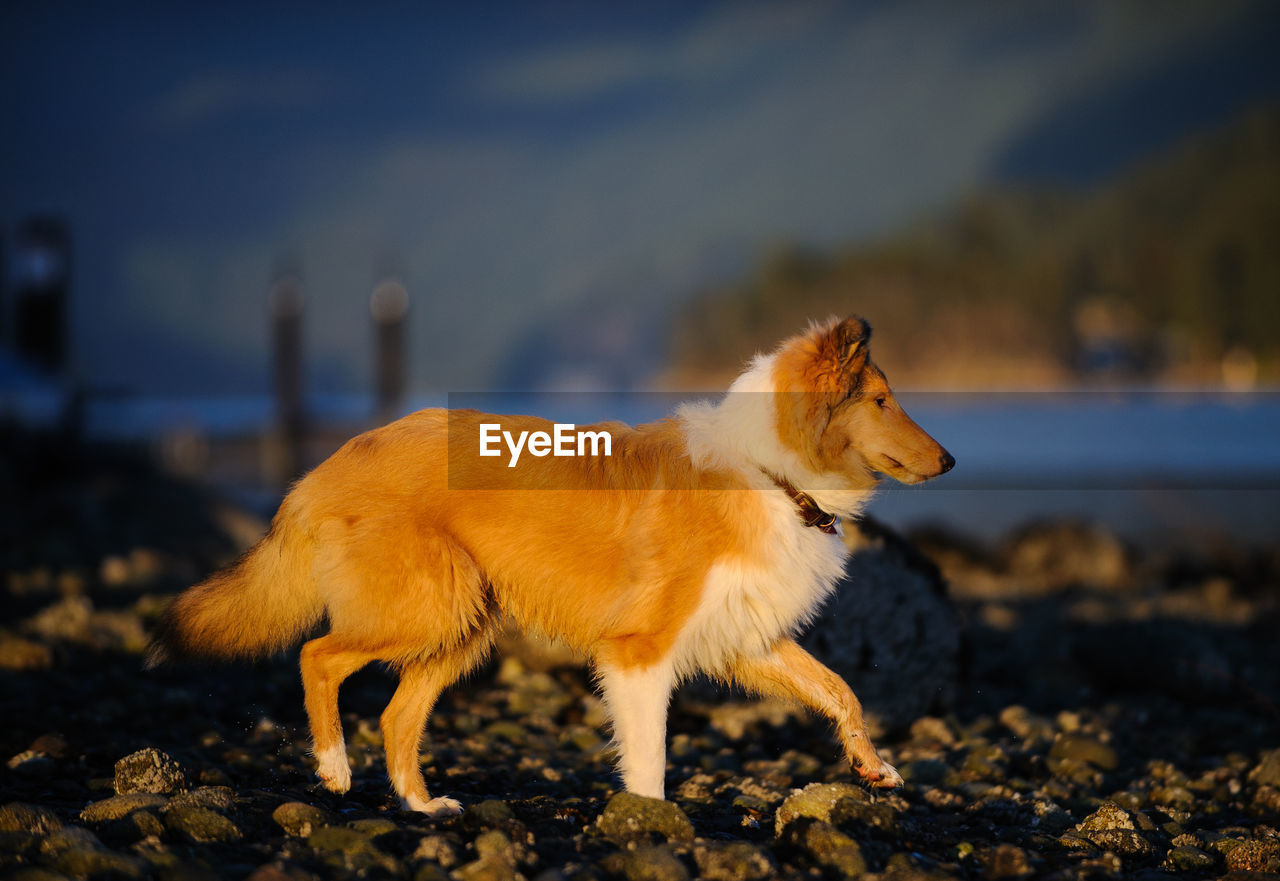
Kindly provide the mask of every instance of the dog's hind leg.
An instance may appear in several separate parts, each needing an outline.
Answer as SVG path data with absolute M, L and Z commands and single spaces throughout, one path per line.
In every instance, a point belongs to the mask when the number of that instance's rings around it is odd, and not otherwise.
M 303 646 L 300 657 L 300 666 L 305 698 L 305 706 L 312 735 L 313 751 L 318 764 L 317 773 L 323 785 L 334 793 L 344 793 L 350 788 L 351 776 L 338 709 L 338 690 L 342 682 L 352 674 L 375 659 L 376 655 L 367 651 L 350 648 L 330 634 L 310 641 Z
M 619 766 L 625 789 L 634 794 L 663 799 L 666 757 L 666 726 L 668 703 L 676 679 L 669 663 L 661 661 L 649 667 L 620 667 L 597 662 L 597 670 L 606 709 L 612 723 L 615 745 L 619 755 Z
M 758 694 L 794 699 L 831 720 L 834 724 L 849 762 L 868 783 L 879 788 L 901 787 L 903 780 L 895 769 L 879 757 L 866 729 L 861 704 L 845 681 L 791 640 L 782 640 L 768 654 L 752 657 L 738 657 L 730 667 L 731 676 L 744 687 Z
M 431 798 L 424 781 L 419 762 L 419 745 L 430 712 L 442 690 L 483 661 L 491 645 L 492 635 L 486 630 L 466 642 L 462 647 L 422 660 L 409 661 L 400 666 L 400 683 L 379 721 L 383 732 L 388 775 L 406 810 L 418 811 L 432 817 L 443 817 L 460 813 L 461 805 L 454 799 L 441 797 Z

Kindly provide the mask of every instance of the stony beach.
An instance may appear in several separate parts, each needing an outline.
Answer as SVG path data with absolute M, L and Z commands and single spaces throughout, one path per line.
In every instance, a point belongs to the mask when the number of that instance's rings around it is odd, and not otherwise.
M 399 810 L 386 782 L 377 719 L 395 684 L 392 676 L 373 668 L 354 676 L 340 696 L 355 785 L 342 797 L 314 784 L 294 652 L 266 664 L 141 670 L 148 630 L 172 595 L 236 556 L 266 524 L 217 502 L 205 491 L 158 474 L 135 454 L 0 432 L 0 718 L 0 876 L 27 881 L 66 879 L 540 879 L 993 878 L 1280 878 L 1280 548 L 1224 545 L 1215 549 L 1135 548 L 1086 523 L 1033 524 L 988 544 L 936 529 L 901 537 L 870 524 L 854 532 L 862 550 L 809 645 L 848 677 L 876 722 L 877 743 L 907 781 L 898 792 L 871 792 L 845 766 L 826 724 L 788 705 L 758 701 L 696 681 L 676 694 L 670 720 L 666 803 L 620 793 L 590 676 L 571 656 L 513 638 L 484 670 L 444 694 L 421 750 L 429 787 L 464 803 L 463 815 L 438 822 Z

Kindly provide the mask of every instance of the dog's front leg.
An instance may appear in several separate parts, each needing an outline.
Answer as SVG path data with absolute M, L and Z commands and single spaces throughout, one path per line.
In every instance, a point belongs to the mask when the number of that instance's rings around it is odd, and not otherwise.
M 666 720 L 669 699 L 676 680 L 670 664 L 660 662 L 648 667 L 623 667 L 597 662 L 597 670 L 606 710 L 612 723 L 614 742 L 619 758 L 619 767 L 625 789 L 634 794 L 660 799 L 664 798 Z
M 847 758 L 858 773 L 874 786 L 885 789 L 901 786 L 903 781 L 896 769 L 880 758 L 867 732 L 860 703 L 847 683 L 790 639 L 778 642 L 766 655 L 736 658 L 730 671 L 734 679 L 744 687 L 758 694 L 793 699 L 830 719 L 835 725 Z

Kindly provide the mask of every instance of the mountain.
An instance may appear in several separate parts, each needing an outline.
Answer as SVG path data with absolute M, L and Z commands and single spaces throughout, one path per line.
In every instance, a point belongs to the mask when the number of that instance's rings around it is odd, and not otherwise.
M 675 323 L 670 343 L 674 367 L 666 381 L 685 385 L 736 372 L 745 354 L 767 347 L 813 318 L 858 311 L 877 328 L 876 357 L 894 380 L 925 388 L 1016 386 L 1069 383 L 1085 379 L 1200 382 L 1280 380 L 1280 107 L 1268 107 L 1238 118 L 1221 129 L 1198 135 L 1090 190 L 1018 188 L 979 193 L 938 217 L 876 242 L 824 251 L 789 245 L 762 261 L 747 278 L 698 295 Z

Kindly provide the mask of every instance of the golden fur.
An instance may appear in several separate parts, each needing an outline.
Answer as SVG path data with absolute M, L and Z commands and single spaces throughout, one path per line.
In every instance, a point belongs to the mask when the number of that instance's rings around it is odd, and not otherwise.
M 773 605 L 772 594 L 746 591 L 786 578 L 777 545 L 843 555 L 814 530 L 806 530 L 763 472 L 778 473 L 837 513 L 850 515 L 883 473 L 908 482 L 928 478 L 950 468 L 950 457 L 900 410 L 867 352 L 869 327 L 855 317 L 812 328 L 757 365 L 756 382 L 772 387 L 770 437 L 753 460 L 751 437 L 720 450 L 713 432 L 698 432 L 694 414 L 634 428 L 614 423 L 584 427 L 613 433 L 612 456 L 526 459 L 509 469 L 506 458 L 469 455 L 483 421 L 518 431 L 551 431 L 552 423 L 530 416 L 493 416 L 472 411 L 424 410 L 354 438 L 297 484 L 283 502 L 268 534 L 241 561 L 180 595 L 165 614 L 150 657 L 258 657 L 286 648 L 325 620 L 329 630 L 303 647 L 300 664 L 320 776 L 336 792 L 350 786 L 336 699 L 344 678 L 374 660 L 396 667 L 402 682 L 381 718 L 389 776 L 408 807 L 439 815 L 458 809 L 451 799 L 430 799 L 418 768 L 418 747 L 428 714 L 440 691 L 485 659 L 503 613 L 521 627 L 540 631 L 585 652 L 600 671 L 652 676 L 655 691 L 687 670 L 701 669 L 759 692 L 791 696 L 833 719 L 851 762 L 872 782 L 887 786 L 901 781 L 867 739 L 858 702 L 846 685 L 789 639 L 830 588 L 834 570 L 815 568 L 799 611 L 741 624 L 763 641 L 760 650 L 746 650 L 736 637 L 718 638 L 698 622 L 723 610 Z M 661 772 L 652 757 L 636 759 L 637 771 L 628 771 L 626 733 L 620 731 L 627 787 L 661 795 Z M 614 707 L 625 695 L 605 695 Z

